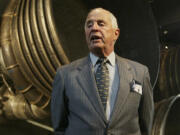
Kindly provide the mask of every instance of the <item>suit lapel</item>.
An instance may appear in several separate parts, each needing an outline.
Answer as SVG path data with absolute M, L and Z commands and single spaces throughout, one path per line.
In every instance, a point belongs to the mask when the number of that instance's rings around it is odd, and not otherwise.
M 97 112 L 99 113 L 100 117 L 102 117 L 105 122 L 107 122 L 104 110 L 98 94 L 97 88 L 94 76 L 92 70 L 92 65 L 89 57 L 86 57 L 85 61 L 78 67 L 79 73 L 77 77 L 77 79 L 80 85 L 84 91 L 90 101 Z
M 119 85 L 119 89 L 116 97 L 116 101 L 114 105 L 113 111 L 111 115 L 110 124 L 112 124 L 112 123 L 117 117 L 117 115 L 120 115 L 121 110 L 122 112 L 123 106 L 127 98 L 130 91 L 130 84 L 132 81 L 133 77 L 130 66 L 128 64 L 124 59 L 118 56 L 116 56 L 116 60 L 118 67 L 120 81 Z

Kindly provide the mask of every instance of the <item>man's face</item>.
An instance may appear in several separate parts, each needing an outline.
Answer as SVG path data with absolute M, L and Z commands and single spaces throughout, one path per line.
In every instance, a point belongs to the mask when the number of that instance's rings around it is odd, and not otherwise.
M 86 20 L 85 27 L 86 40 L 88 45 L 89 50 L 94 53 L 96 54 L 96 52 L 102 51 L 103 54 L 104 52 L 104 51 L 108 53 L 108 56 L 114 49 L 114 44 L 117 39 L 119 35 L 119 29 L 117 28 L 113 28 L 112 23 L 111 17 L 109 13 L 103 10 L 101 10 L 97 9 L 99 10 L 94 10 L 89 13 Z

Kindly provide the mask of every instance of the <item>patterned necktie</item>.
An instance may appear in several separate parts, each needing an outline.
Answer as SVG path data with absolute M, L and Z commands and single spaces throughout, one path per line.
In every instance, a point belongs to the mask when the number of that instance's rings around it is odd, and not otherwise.
M 99 65 L 95 74 L 96 80 L 96 82 L 100 98 L 105 111 L 106 111 L 106 107 L 108 95 L 109 89 L 109 73 L 106 63 L 109 61 L 107 60 L 108 59 L 102 58 L 98 60 L 97 63 L 98 64 L 99 62 Z

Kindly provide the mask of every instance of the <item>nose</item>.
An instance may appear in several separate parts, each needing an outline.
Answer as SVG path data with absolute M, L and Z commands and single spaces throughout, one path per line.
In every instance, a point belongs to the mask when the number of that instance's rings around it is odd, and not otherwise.
M 98 30 L 98 28 L 99 28 L 97 23 L 93 23 L 92 28 L 92 30 Z

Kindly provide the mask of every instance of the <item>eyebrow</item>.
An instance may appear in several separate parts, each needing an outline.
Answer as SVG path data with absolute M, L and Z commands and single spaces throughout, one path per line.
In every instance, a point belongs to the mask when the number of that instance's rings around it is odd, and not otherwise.
M 106 22 L 102 19 L 98 19 L 98 20 L 95 21 L 97 22 Z M 94 20 L 91 19 L 89 20 L 88 21 L 87 19 L 86 24 L 88 24 Z
M 92 23 L 92 20 L 88 20 L 87 22 L 86 20 L 86 24 L 90 23 L 91 21 Z

